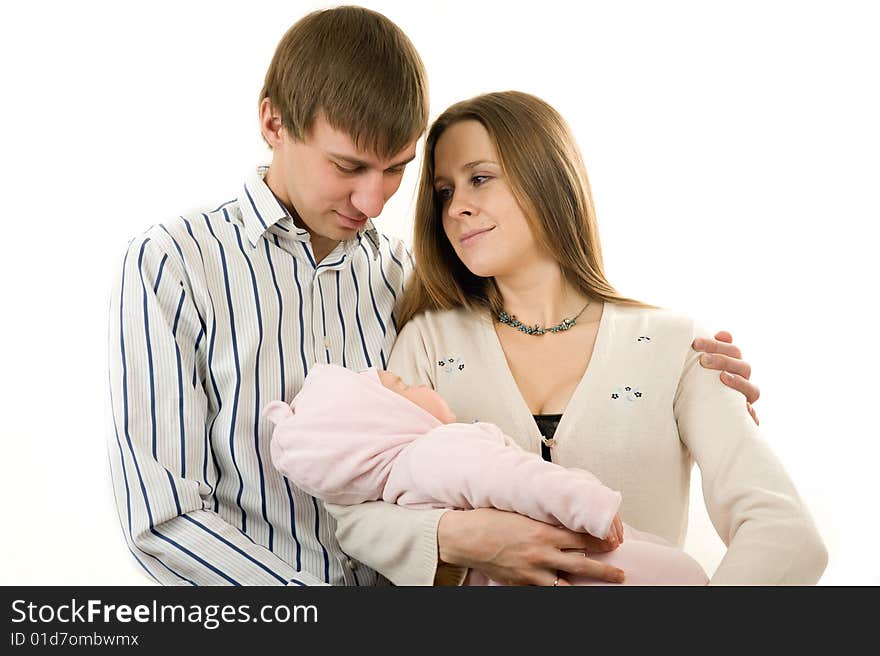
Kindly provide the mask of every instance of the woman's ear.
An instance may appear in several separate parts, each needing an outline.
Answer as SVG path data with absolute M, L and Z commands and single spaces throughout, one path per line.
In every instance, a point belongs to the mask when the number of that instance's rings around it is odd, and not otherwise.
M 286 419 L 294 415 L 292 406 L 281 401 L 273 401 L 264 407 L 261 413 L 261 419 L 268 420 L 274 425 L 277 425 Z

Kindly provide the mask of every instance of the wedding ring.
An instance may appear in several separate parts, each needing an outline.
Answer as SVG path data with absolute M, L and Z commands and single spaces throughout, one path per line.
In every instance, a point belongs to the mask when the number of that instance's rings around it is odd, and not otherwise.
M 552 585 L 554 587 L 558 587 L 559 581 L 559 577 L 557 576 L 554 581 Z

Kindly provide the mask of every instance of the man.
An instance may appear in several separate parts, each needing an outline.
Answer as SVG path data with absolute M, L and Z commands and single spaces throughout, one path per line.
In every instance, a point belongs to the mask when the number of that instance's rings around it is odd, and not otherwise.
M 372 221 L 399 187 L 405 166 L 413 159 L 428 116 L 427 84 L 422 62 L 406 36 L 384 16 L 362 8 L 344 7 L 308 14 L 284 35 L 269 67 L 260 102 L 261 133 L 273 152 L 271 165 L 247 181 L 236 198 L 211 211 L 171 220 L 133 239 L 124 258 L 110 313 L 110 382 L 114 427 L 109 443 L 112 474 L 121 521 L 130 551 L 148 574 L 161 584 L 375 584 L 386 579 L 345 554 L 336 538 L 337 523 L 321 503 L 290 484 L 272 467 L 269 455 L 270 424 L 259 419 L 261 407 L 273 399 L 293 399 L 313 362 L 335 363 L 354 369 L 385 365 L 396 335 L 393 310 L 412 265 L 404 243 L 379 234 Z M 478 510 L 448 518 L 442 544 L 458 553 L 484 552 L 487 544 L 499 546 L 496 567 L 518 572 L 524 583 L 533 569 L 577 567 L 580 574 L 602 576 L 598 563 L 583 558 L 572 566 L 533 520 L 493 510 Z M 368 526 L 358 525 L 359 551 L 375 552 L 383 574 L 397 584 L 426 584 L 443 579 L 445 569 L 438 566 L 438 526 L 443 510 L 414 511 L 376 503 Z M 753 399 L 758 395 L 733 345 L 710 341 L 705 350 L 720 351 L 713 367 L 745 374 L 731 383 Z M 352 536 L 355 527 L 343 510 L 336 507 L 339 535 Z M 588 545 L 590 537 L 571 533 L 571 543 Z

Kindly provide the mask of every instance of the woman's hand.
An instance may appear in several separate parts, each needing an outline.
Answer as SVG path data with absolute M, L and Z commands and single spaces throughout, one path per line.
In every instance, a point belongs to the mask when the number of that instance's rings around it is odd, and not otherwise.
M 565 573 L 616 583 L 623 582 L 624 570 L 589 558 L 586 552 L 605 552 L 617 547 L 609 547 L 606 540 L 546 524 L 514 513 L 486 508 L 472 510 L 446 512 L 441 518 L 438 528 L 438 546 L 440 561 L 476 569 L 497 582 L 507 585 L 568 585 L 564 578 Z
M 721 371 L 720 378 L 724 384 L 740 392 L 745 396 L 747 408 L 755 423 L 760 424 L 752 405 L 758 400 L 760 393 L 759 387 L 750 381 L 751 367 L 748 362 L 744 361 L 739 348 L 732 343 L 732 335 L 726 331 L 720 331 L 711 339 L 698 338 L 693 341 L 692 348 L 704 354 L 700 357 L 700 363 L 703 367 Z

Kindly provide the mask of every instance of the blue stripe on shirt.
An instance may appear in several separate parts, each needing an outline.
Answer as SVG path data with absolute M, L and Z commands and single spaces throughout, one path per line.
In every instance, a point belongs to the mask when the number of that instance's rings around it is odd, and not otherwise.
M 253 266 L 242 242 L 240 229 L 234 225 L 237 242 L 250 272 L 256 310 L 258 330 L 258 340 L 255 359 L 255 382 L 254 389 L 255 407 L 253 431 L 254 441 L 254 449 L 258 465 L 262 516 L 268 527 L 268 548 L 272 550 L 274 539 L 274 527 L 268 518 L 266 507 L 267 503 L 264 468 L 259 446 L 260 441 L 259 434 L 260 414 L 261 410 L 259 376 L 260 359 L 263 343 L 263 323 L 259 292 Z
M 154 293 L 156 293 L 159 287 L 163 271 L 168 258 L 166 253 L 161 260 L 158 272 L 155 283 L 153 289 Z
M 320 538 L 319 513 L 318 506 L 318 502 L 316 498 L 312 496 L 312 500 L 315 516 L 315 521 L 314 526 L 315 536 L 322 550 L 324 559 L 324 581 L 329 584 L 329 560 L 328 553 Z
M 327 338 L 327 331 L 325 311 L 325 304 L 323 290 L 320 276 L 317 279 L 321 303 L 322 331 L 325 341 Z M 330 364 L 330 353 L 326 343 L 323 344 L 326 361 L 326 363 Z
M 343 341 L 342 348 L 342 366 L 347 368 L 346 355 L 346 326 L 341 306 L 340 281 L 340 270 L 335 270 L 337 310 L 342 332 Z
M 308 366 L 307 357 L 305 351 L 305 333 L 303 309 L 303 290 L 298 275 L 298 268 L 297 259 L 293 256 L 294 279 L 298 292 L 298 311 L 299 325 L 300 347 L 300 355 L 305 377 L 308 373 Z
M 258 209 L 249 191 L 245 185 L 244 189 L 251 206 L 253 210 L 264 230 L 269 229 L 266 223 Z
M 241 549 L 236 545 L 229 541 L 221 535 L 212 530 L 208 527 L 189 516 L 184 516 L 185 519 L 194 524 L 210 535 L 223 543 L 228 547 L 256 565 L 269 574 L 281 583 L 287 583 L 286 579 L 275 572 L 263 563 L 259 561 L 249 554 Z
M 177 372 L 178 390 L 178 414 L 180 437 L 180 454 L 181 458 L 180 475 L 181 478 L 186 478 L 186 471 L 184 413 L 184 399 L 182 366 L 180 349 L 177 334 L 177 330 L 185 296 L 185 290 L 181 290 L 177 309 L 172 330 L 172 335 L 174 339 Z
M 313 257 L 310 249 L 308 245 L 304 242 L 300 241 L 299 243 L 302 249 L 306 255 L 313 269 L 318 268 Z
M 241 371 L 234 314 L 226 255 L 222 243 L 217 237 L 207 215 L 203 214 L 204 221 L 209 231 L 216 241 L 222 265 L 227 306 L 232 342 L 232 349 L 236 376 L 232 402 L 232 414 L 230 424 L 228 443 L 234 469 L 238 478 L 239 487 L 236 497 L 236 503 L 241 513 L 241 532 L 247 532 L 247 514 L 241 502 L 244 486 L 243 478 L 237 460 L 235 451 L 234 430 L 239 405 L 241 382 Z
M 163 535 L 151 527 L 151 533 L 162 540 L 170 544 L 193 559 L 231 584 L 239 587 L 241 584 L 230 576 L 226 574 L 213 565 L 190 550 L 169 537 Z M 187 516 L 183 516 L 184 519 L 192 519 Z
M 270 254 L 269 241 L 264 239 L 264 245 L 268 264 L 274 289 L 275 289 L 279 307 L 278 316 L 278 327 L 277 338 L 279 354 L 280 372 L 280 391 L 282 400 L 287 400 L 285 386 L 286 382 L 285 377 L 285 362 L 282 336 L 283 332 L 283 323 L 284 309 L 281 291 L 279 287 L 275 268 Z M 275 245 L 279 247 L 278 237 L 273 235 Z
M 365 339 L 360 318 L 360 292 L 356 274 L 355 273 L 354 268 L 351 269 L 351 274 L 356 294 L 355 295 L 356 300 L 355 305 L 355 317 L 356 323 L 359 333 L 364 356 L 368 367 L 373 367 L 372 363 L 367 345 Z

